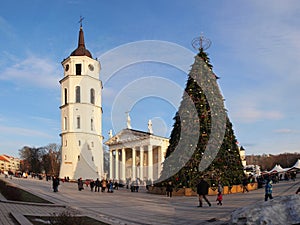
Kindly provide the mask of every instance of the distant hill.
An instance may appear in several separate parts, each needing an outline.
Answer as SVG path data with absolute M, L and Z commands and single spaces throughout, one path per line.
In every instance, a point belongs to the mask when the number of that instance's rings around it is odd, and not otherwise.
M 280 167 L 287 168 L 292 167 L 300 157 L 300 153 L 282 153 L 284 154 L 274 155 L 269 154 L 257 155 L 246 155 L 246 159 L 247 165 L 251 165 L 253 164 L 258 165 L 261 167 L 261 171 L 267 170 L 271 170 L 276 164 L 280 164 L 282 166 Z

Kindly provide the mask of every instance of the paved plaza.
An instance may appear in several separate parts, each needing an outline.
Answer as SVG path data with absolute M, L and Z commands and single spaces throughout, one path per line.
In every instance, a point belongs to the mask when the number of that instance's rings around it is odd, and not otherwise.
M 78 191 L 76 183 L 61 183 L 59 186 L 59 192 L 55 193 L 52 190 L 52 182 L 48 181 L 29 178 L 15 178 L 11 179 L 1 176 L 0 178 L 54 203 L 54 205 L 44 204 L 38 204 L 18 203 L 1 199 L 0 224 L 7 225 L 12 224 L 16 224 L 10 215 L 11 211 L 22 219 L 24 215 L 47 215 L 50 213 L 58 213 L 68 209 L 78 210 L 82 215 L 86 215 L 109 224 L 202 224 L 223 224 L 230 219 L 231 212 L 238 208 L 264 201 L 264 189 L 260 189 L 246 193 L 241 193 L 226 195 L 223 196 L 223 206 L 217 205 L 216 196 L 207 196 L 212 203 L 212 207 L 208 207 L 204 201 L 204 207 L 198 208 L 198 200 L 196 196 L 190 197 L 183 196 L 170 198 L 160 195 L 149 194 L 142 187 L 140 192 L 132 192 L 128 189 L 122 188 L 111 193 L 91 192 L 89 188 L 85 187 L 84 191 Z M 300 186 L 300 180 L 294 181 L 284 181 L 273 185 L 273 193 L 274 198 L 287 195 L 295 194 L 296 189 Z

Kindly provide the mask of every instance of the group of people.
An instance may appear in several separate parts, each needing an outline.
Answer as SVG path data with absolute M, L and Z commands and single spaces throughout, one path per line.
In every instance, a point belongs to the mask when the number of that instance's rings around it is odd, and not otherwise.
M 92 180 L 89 183 L 91 191 L 100 192 L 105 192 L 106 188 L 108 192 L 112 193 L 114 188 L 118 189 L 118 183 L 110 180 L 103 179 L 100 181 L 97 177 L 96 181 Z M 209 207 L 211 207 L 211 204 L 207 198 L 208 192 L 210 187 L 207 181 L 202 176 L 197 186 L 197 191 L 199 203 L 198 207 L 203 207 L 203 199 L 205 200 Z M 267 179 L 265 183 L 265 201 L 268 201 L 268 199 L 273 199 L 272 193 L 273 191 L 273 183 L 272 179 Z M 223 187 L 220 180 L 218 183 L 218 192 L 216 200 L 218 205 L 222 206 L 223 196 L 222 197 Z M 166 184 L 166 193 L 167 197 L 172 197 L 174 187 L 171 181 Z M 59 181 L 60 181 L 58 177 L 54 176 L 53 175 L 52 180 L 53 191 L 58 192 Z M 77 184 L 78 182 L 78 190 L 81 191 L 84 189 L 84 183 L 82 179 L 83 178 L 79 178 Z M 246 178 L 243 181 L 243 194 L 246 190 L 248 193 Z M 300 187 L 296 190 L 296 194 L 300 193 Z M 134 187 L 133 183 L 131 186 Z
M 89 185 L 91 191 L 100 192 L 101 189 L 101 192 L 105 192 L 106 188 L 108 193 L 113 193 L 114 185 L 117 189 L 118 186 L 118 184 L 117 182 L 113 183 L 111 180 L 107 181 L 106 179 L 102 179 L 101 182 L 98 177 L 95 181 L 93 180 L 90 181 L 89 184 L 87 183 L 87 187 Z M 84 183 L 82 179 L 83 178 L 79 178 L 77 184 L 78 182 L 78 190 L 80 191 L 84 190 Z
M 202 177 L 201 177 L 200 181 L 197 185 L 197 191 L 199 202 L 198 208 L 199 207 L 203 207 L 203 199 L 206 201 L 210 208 L 211 204 L 207 198 L 206 195 L 208 195 L 209 187 L 210 187 L 207 181 Z M 218 183 L 218 193 L 216 201 L 217 201 L 217 205 L 222 205 L 223 198 L 222 194 L 223 190 L 223 187 L 220 181 Z M 170 181 L 169 181 L 166 186 L 166 196 L 168 197 L 172 197 L 172 195 L 174 187 L 172 182 Z

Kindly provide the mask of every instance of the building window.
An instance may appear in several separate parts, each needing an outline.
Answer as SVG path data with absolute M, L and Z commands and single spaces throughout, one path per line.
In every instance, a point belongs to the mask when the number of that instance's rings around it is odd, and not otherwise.
M 67 140 L 65 140 L 65 146 L 67 146 Z
M 93 126 L 94 128 L 94 122 L 92 118 L 91 120 L 91 131 L 95 130 L 94 129 Z
M 94 157 L 92 155 L 92 161 L 94 161 Z
M 77 116 L 77 129 L 80 129 L 80 116 Z
M 94 89 L 90 89 L 90 102 L 91 104 L 95 104 L 95 90 Z
M 80 155 L 78 155 L 78 161 L 80 161 Z
M 68 129 L 67 122 L 67 117 L 64 117 L 64 130 L 67 130 Z
M 67 160 L 67 155 L 65 155 L 65 160 Z
M 67 100 L 67 88 L 65 88 L 64 91 L 64 104 L 66 105 L 68 103 Z
M 80 103 L 80 86 L 76 86 L 75 90 L 76 94 L 76 103 Z
M 94 147 L 94 142 L 91 142 L 91 146 Z
M 81 75 L 82 70 L 82 66 L 83 65 L 79 64 L 74 65 L 76 66 L 76 75 Z
M 79 139 L 78 143 L 80 147 L 81 145 L 81 141 Z

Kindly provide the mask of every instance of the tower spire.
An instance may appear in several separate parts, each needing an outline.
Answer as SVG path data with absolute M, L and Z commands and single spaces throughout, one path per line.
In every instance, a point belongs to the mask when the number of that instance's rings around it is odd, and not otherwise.
M 80 28 L 78 42 L 78 48 L 83 47 L 85 49 L 84 35 L 82 26 L 81 24 Z
M 80 26 L 78 42 L 78 46 L 77 49 L 74 50 L 71 54 L 71 56 L 87 56 L 91 58 L 92 58 L 92 56 L 90 52 L 86 49 L 85 44 L 84 38 L 84 34 L 82 26 L 82 22 L 84 18 L 85 17 L 80 16 L 80 21 L 79 19 Z

